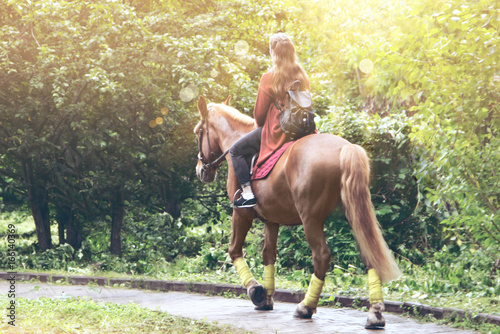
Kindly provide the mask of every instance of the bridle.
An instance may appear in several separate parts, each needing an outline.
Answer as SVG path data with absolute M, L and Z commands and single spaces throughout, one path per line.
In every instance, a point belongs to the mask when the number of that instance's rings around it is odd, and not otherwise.
M 208 160 L 204 155 L 202 147 L 203 139 L 203 131 L 204 133 L 203 127 L 204 126 L 200 127 L 198 139 L 199 153 L 197 158 L 202 164 L 202 170 L 217 169 L 222 164 L 225 157 L 229 152 L 229 150 L 227 150 L 219 156 L 214 152 L 211 146 L 210 141 L 209 135 L 208 116 L 205 120 L 206 135 L 210 152 L 210 156 Z M 215 159 L 211 162 L 210 159 Z

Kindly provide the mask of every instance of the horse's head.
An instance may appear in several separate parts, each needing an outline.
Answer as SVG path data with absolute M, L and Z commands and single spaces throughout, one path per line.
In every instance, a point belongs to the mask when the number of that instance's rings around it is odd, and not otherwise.
M 222 163 L 227 152 L 222 152 L 218 135 L 214 128 L 215 124 L 210 124 L 215 121 L 209 122 L 210 115 L 209 115 L 211 107 L 209 108 L 203 96 L 200 96 L 198 103 L 198 108 L 201 118 L 200 122 L 195 127 L 194 131 L 198 139 L 198 162 L 196 168 L 196 172 L 199 179 L 203 182 L 207 183 L 213 181 L 215 177 L 217 169 Z M 229 103 L 229 97 L 225 102 Z

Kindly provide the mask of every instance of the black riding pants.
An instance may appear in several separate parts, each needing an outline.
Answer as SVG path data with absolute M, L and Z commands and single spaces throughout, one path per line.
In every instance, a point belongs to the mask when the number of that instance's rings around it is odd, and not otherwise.
M 247 134 L 242 137 L 232 145 L 229 151 L 232 160 L 233 168 L 241 185 L 245 186 L 250 184 L 250 170 L 248 162 L 251 158 L 254 155 L 260 151 L 261 135 L 262 131 L 262 127 L 260 127 Z

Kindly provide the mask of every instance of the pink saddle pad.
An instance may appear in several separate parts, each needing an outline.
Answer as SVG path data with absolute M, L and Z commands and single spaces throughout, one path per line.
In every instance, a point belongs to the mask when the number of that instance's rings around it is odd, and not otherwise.
M 294 141 L 291 141 L 286 143 L 280 148 L 260 166 L 255 166 L 252 173 L 251 180 L 257 180 L 262 179 L 268 176 L 268 175 L 272 170 L 275 165 L 281 156 L 285 151 Z

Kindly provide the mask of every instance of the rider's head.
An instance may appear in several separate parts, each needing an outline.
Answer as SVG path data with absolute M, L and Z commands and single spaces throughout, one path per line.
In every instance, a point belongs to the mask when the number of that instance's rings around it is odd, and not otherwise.
M 273 61 L 273 65 L 279 66 L 285 63 L 292 63 L 292 64 L 296 62 L 296 53 L 295 48 L 291 40 L 286 34 L 282 33 L 278 33 L 271 36 L 269 41 L 270 53 Z
M 270 52 L 273 64 L 272 68 L 275 78 L 273 85 L 273 91 L 276 97 L 283 96 L 286 91 L 292 83 L 294 81 L 298 79 L 302 81 L 302 89 L 309 89 L 309 80 L 307 74 L 299 63 L 296 54 L 295 48 L 290 38 L 285 33 L 278 33 L 271 36 L 269 42 Z

